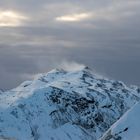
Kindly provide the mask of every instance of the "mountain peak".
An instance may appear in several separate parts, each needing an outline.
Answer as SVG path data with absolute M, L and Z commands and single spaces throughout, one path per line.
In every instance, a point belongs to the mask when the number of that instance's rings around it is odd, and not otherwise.
M 58 68 L 54 69 L 48 72 L 49 73 L 58 73 L 56 72 L 61 73 L 66 73 L 66 71 L 62 68 Z
M 91 69 L 87 67 L 83 67 L 74 71 L 68 71 L 61 69 L 55 69 L 51 71 L 46 74 L 41 74 L 32 81 L 27 81 L 23 83 L 18 87 L 12 90 L 8 91 L 3 94 L 0 94 L 0 139 L 5 139 L 3 138 L 26 140 L 24 139 L 37 140 L 59 140 L 57 139 L 66 140 L 96 140 L 102 136 L 104 132 L 108 130 L 112 124 L 118 120 L 128 109 L 140 100 L 139 96 L 137 96 L 137 90 L 128 87 L 119 82 L 101 78 L 97 78 L 94 74 Z

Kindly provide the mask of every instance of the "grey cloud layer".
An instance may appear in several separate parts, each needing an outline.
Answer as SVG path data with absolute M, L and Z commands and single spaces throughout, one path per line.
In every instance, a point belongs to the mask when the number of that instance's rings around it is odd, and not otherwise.
M 16 0 L 12 1 L 6 0 L 4 1 L 0 0 L 0 10 L 12 10 L 20 13 L 28 17 L 29 21 L 24 21 L 24 25 L 17 27 L 0 27 L 0 78 L 1 76 L 0 84 L 0 88 L 8 89 L 14 87 L 24 80 L 31 79 L 33 75 L 42 72 L 46 72 L 58 66 L 61 62 L 66 61 L 70 62 L 74 61 L 88 65 L 103 74 L 115 79 L 122 80 L 129 84 L 135 84 L 140 85 L 139 73 L 140 69 L 140 27 L 139 29 L 140 21 L 139 17 L 140 15 L 140 2 L 137 0 L 121 0 L 115 1 L 109 0 L 103 1 L 93 0 L 83 1 L 66 0 L 68 1 L 60 0 L 39 0 L 28 0 L 30 1 Z M 59 16 L 65 16 L 73 14 L 78 14 L 81 13 L 90 13 L 92 16 L 84 20 L 73 22 L 67 22 L 63 21 L 61 22 L 54 19 Z

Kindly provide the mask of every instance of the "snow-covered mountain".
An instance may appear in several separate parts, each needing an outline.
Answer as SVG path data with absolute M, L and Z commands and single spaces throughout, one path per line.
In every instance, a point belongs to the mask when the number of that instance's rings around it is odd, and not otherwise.
M 104 135 L 101 139 L 102 140 L 140 140 L 140 102 L 137 104 L 124 114 L 123 117 L 122 117 L 114 124 L 113 125 Z
M 89 68 L 86 67 L 80 70 L 72 72 L 68 72 L 60 69 L 56 69 L 51 71 L 46 74 L 41 74 L 36 77 L 33 81 L 26 81 L 16 88 L 5 92 L 0 92 L 0 139 L 30 140 L 96 140 L 100 138 L 120 117 L 136 103 L 140 100 L 140 92 L 139 88 L 135 87 L 128 88 L 124 83 L 118 81 L 110 80 L 94 74 Z

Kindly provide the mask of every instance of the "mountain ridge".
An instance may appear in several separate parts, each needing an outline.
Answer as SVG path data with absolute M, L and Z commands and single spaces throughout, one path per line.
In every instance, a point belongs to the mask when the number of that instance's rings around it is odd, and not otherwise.
M 41 74 L 36 77 L 33 81 L 26 81 L 16 88 L 5 92 L 0 95 L 0 138 L 13 138 L 19 140 L 59 140 L 96 140 L 100 138 L 123 114 L 140 100 L 139 92 L 137 87 L 133 88 L 129 88 L 122 82 L 118 81 L 110 80 L 101 76 L 96 75 L 87 67 L 83 67 L 85 68 L 75 71 L 66 71 L 62 69 L 56 69 L 51 71 L 46 74 Z
M 140 138 L 140 126 L 139 122 L 140 114 L 140 102 L 139 102 L 126 112 L 117 122 L 113 124 L 109 130 L 104 134 L 100 140 L 139 140 Z

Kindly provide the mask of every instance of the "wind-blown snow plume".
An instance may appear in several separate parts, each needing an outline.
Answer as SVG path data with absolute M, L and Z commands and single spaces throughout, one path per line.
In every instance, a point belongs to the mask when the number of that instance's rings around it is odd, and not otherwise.
M 86 66 L 84 64 L 80 64 L 76 62 L 72 62 L 64 61 L 60 64 L 59 68 L 61 68 L 67 71 L 77 71 L 82 69 Z
M 63 61 L 58 65 L 60 66 L 57 66 L 57 67 L 66 71 L 71 72 L 78 71 L 83 69 L 86 68 L 86 65 L 79 63 L 78 63 L 74 61 L 72 61 L 70 62 L 65 60 Z M 93 73 L 93 75 L 99 78 L 106 78 L 107 76 L 105 74 L 99 73 L 93 68 L 91 70 Z

